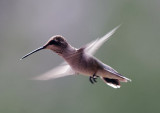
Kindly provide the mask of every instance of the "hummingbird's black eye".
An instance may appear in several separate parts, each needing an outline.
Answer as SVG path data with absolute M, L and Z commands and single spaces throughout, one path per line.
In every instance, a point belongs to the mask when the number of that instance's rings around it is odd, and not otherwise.
M 49 42 L 49 45 L 53 45 L 60 46 L 62 44 L 58 41 L 52 40 Z

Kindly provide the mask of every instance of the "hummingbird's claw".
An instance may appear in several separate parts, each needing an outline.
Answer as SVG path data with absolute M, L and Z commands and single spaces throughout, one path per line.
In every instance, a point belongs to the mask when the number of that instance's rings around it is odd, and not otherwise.
M 97 77 L 94 73 L 94 75 L 89 77 L 89 81 L 93 84 L 97 82 L 98 75 Z
M 93 80 L 96 84 L 97 81 L 97 78 L 93 78 Z
M 89 81 L 93 84 L 94 84 L 93 77 L 90 76 L 89 79 Z

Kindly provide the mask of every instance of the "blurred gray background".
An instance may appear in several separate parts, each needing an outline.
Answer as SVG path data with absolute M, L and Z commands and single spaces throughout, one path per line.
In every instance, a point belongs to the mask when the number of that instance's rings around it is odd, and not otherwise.
M 160 73 L 160 30 L 160 0 L 76 0 L 0 0 L 0 113 L 152 113 L 160 113 L 160 107 L 159 103 L 160 99 L 160 89 L 159 85 Z M 45 81 L 34 81 L 29 79 L 36 76 L 37 76 L 51 69 L 61 63 L 63 59 L 54 53 L 48 50 L 41 51 L 21 61 L 19 60 L 22 56 L 44 44 L 51 36 L 59 34 L 65 36 L 69 43 L 77 48 L 95 39 L 104 35 L 119 24 L 123 24 L 112 37 L 112 38 L 101 47 L 95 56 L 115 69 L 127 77 L 132 79 L 132 82 L 126 83 L 122 83 L 122 87 L 119 89 L 114 89 L 106 85 L 100 80 L 94 85 L 91 84 L 86 76 L 70 76 L 53 80 Z

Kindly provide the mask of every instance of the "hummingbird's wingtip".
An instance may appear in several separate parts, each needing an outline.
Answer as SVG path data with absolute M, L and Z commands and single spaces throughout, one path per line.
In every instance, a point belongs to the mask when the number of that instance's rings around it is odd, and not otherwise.
M 116 27 L 115 26 L 115 30 L 116 30 L 122 26 L 122 23 L 120 24 Z

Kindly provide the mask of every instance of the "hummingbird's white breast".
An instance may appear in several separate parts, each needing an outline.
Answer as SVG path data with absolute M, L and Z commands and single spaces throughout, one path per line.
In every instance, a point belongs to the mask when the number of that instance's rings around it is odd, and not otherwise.
M 73 53 L 68 55 L 63 56 L 63 57 L 66 61 L 76 73 L 82 74 L 84 75 L 91 76 L 96 73 L 98 69 L 98 65 L 96 60 L 91 56 L 86 54 L 86 52 L 85 54 L 82 47 L 81 49 L 75 50 L 77 51 Z

